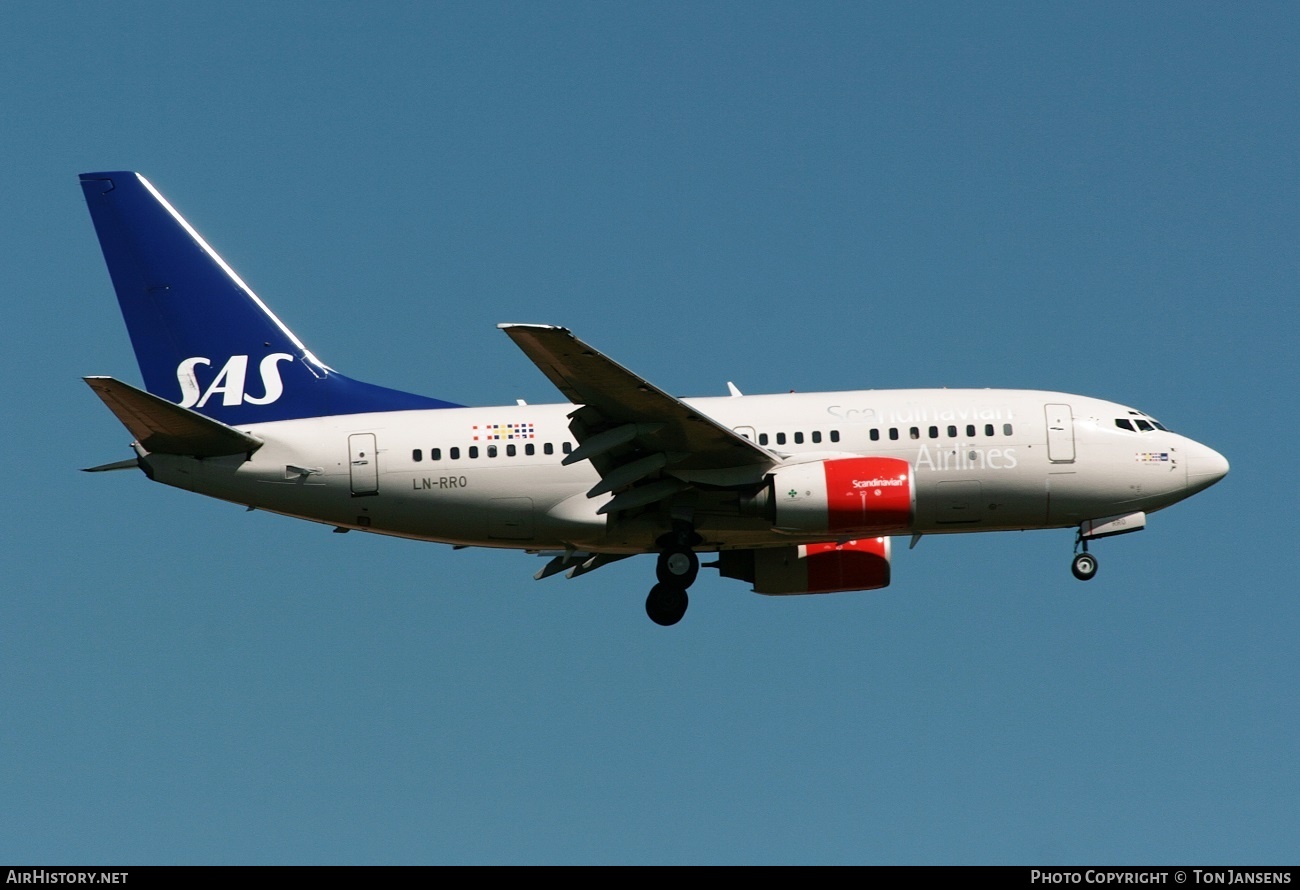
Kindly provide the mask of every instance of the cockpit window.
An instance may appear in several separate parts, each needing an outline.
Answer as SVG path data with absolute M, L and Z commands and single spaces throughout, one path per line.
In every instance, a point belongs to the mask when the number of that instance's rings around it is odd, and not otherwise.
M 1125 418 L 1116 418 L 1114 422 L 1118 428 L 1134 432 L 1148 432 L 1156 430 L 1169 431 L 1165 426 L 1152 418 L 1143 416 L 1134 411 L 1128 411 L 1131 417 Z

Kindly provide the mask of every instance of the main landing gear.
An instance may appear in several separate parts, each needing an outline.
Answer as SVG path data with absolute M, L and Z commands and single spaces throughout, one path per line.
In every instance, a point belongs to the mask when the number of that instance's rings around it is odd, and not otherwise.
M 649 592 L 646 602 L 646 611 L 651 620 L 662 626 L 670 626 L 680 622 L 690 604 L 686 590 L 696 579 L 700 566 L 698 557 L 692 548 L 702 540 L 688 524 L 681 524 L 677 529 L 659 539 L 660 551 L 656 567 L 657 583 Z
M 1076 538 L 1076 552 L 1072 561 L 1071 570 L 1075 578 L 1082 581 L 1091 580 L 1096 574 L 1098 570 L 1098 559 L 1088 552 L 1087 538 L 1083 537 L 1081 529 Z M 1081 546 L 1082 551 L 1078 552 Z

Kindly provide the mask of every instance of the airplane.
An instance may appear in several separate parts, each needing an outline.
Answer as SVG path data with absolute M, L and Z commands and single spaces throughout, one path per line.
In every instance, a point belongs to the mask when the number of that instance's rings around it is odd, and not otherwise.
M 881 589 L 891 582 L 891 538 L 908 535 L 913 548 L 923 535 L 1037 529 L 1075 528 L 1073 575 L 1089 581 L 1099 568 L 1089 542 L 1144 529 L 1147 516 L 1201 491 L 1226 476 L 1230 465 L 1221 454 L 1122 404 L 1068 393 L 997 389 L 916 389 L 744 395 L 730 382 L 727 397 L 675 398 L 560 327 L 518 322 L 498 326 L 558 389 L 565 403 L 471 407 L 350 379 L 319 360 L 144 177 L 134 172 L 82 173 L 80 180 L 146 388 L 104 376 L 83 378 L 133 436 L 134 457 L 87 470 L 139 469 L 153 481 L 257 509 L 325 524 L 337 532 L 361 531 L 454 545 L 519 550 L 549 558 L 534 577 L 581 576 L 634 554 L 656 554 L 656 578 L 644 605 L 655 624 L 674 626 L 688 610 L 688 590 L 703 566 L 772 596 Z

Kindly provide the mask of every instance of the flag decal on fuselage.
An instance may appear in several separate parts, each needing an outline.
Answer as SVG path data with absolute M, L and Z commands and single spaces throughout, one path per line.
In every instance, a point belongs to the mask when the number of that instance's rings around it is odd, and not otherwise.
M 529 422 L 527 423 L 518 423 L 473 425 L 472 430 L 472 441 L 512 440 L 535 439 L 534 424 Z

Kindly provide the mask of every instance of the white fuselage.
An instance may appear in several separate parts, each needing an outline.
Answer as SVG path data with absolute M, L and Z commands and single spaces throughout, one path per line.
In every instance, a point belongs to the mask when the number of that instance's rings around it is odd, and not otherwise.
M 1208 486 L 1227 470 L 1222 458 L 1204 445 L 1158 427 L 1143 414 L 1111 402 L 1064 393 L 988 389 L 863 391 L 685 399 L 691 407 L 772 451 L 784 466 L 830 458 L 868 456 L 900 458 L 912 466 L 916 505 L 911 526 L 894 533 L 943 533 L 1065 527 L 1101 517 L 1160 510 Z M 649 520 L 613 519 L 596 511 L 611 495 L 586 496 L 600 477 L 586 460 L 565 467 L 561 462 L 573 442 L 568 427 L 571 404 L 403 411 L 310 418 L 240 427 L 266 443 L 249 457 L 199 459 L 157 454 L 145 456 L 146 469 L 156 481 L 234 502 L 344 528 L 454 544 L 536 550 L 565 548 L 614 553 L 651 552 L 662 527 Z M 738 504 L 734 487 L 745 479 L 683 475 L 696 485 L 694 520 L 704 550 L 774 546 L 831 537 L 776 530 L 769 518 Z

